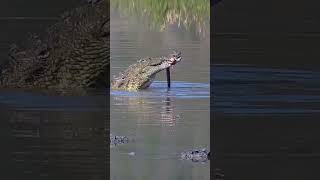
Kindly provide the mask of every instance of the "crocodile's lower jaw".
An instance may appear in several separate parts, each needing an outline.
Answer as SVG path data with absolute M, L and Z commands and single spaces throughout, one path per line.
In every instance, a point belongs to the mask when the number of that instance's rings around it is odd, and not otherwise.
M 147 88 L 152 84 L 153 80 L 154 79 L 149 79 L 149 81 L 148 81 L 142 85 L 139 89 L 146 89 Z
M 139 86 L 138 86 L 134 84 L 129 84 L 126 86 L 119 86 L 121 87 L 117 86 L 112 86 L 111 89 L 116 90 L 123 90 L 132 91 L 136 91 L 140 89 Z

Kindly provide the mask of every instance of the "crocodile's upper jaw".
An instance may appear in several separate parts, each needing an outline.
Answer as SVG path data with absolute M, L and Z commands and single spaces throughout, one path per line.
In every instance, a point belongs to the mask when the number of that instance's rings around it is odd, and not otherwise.
M 171 65 L 175 65 L 177 62 L 181 61 L 182 57 L 181 58 L 181 53 L 179 52 L 180 53 L 175 53 L 171 55 L 170 54 L 170 59 L 169 59 L 171 63 Z
M 147 66 L 144 68 L 146 76 L 149 78 L 155 77 L 156 74 L 161 71 L 174 65 L 181 60 L 181 56 L 177 57 L 174 57 L 164 58 L 160 60 L 161 62 L 159 63 L 151 64 Z

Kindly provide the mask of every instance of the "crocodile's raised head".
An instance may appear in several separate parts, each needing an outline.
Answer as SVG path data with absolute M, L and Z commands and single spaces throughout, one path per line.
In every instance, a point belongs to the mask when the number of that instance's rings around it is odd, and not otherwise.
M 111 85 L 113 89 L 131 90 L 135 90 L 144 89 L 150 86 L 150 85 L 153 81 L 157 73 L 171 66 L 176 64 L 177 62 L 181 61 L 181 53 L 179 52 L 174 51 L 173 53 L 165 57 L 151 58 L 145 58 L 138 61 L 134 64 L 130 66 L 129 67 L 124 73 L 120 73 L 119 77 L 115 78 Z

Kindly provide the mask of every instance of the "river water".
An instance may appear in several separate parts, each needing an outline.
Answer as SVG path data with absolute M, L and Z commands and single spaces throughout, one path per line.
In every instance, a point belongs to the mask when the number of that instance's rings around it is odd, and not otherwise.
M 107 100 L 105 95 L 105 91 L 98 91 L 83 95 L 64 96 L 45 93 L 37 91 L 23 91 L 1 90 L 0 95 L 1 118 L 2 124 L 1 128 L 3 141 L 6 145 L 2 150 L 3 159 L 8 159 L 3 161 L 9 169 L 9 171 L 2 171 L 11 179 L 20 179 L 24 178 L 37 179 L 51 178 L 66 179 L 72 178 L 83 179 L 105 179 L 107 176 L 107 151 L 106 130 L 108 121 Z
M 144 57 L 155 57 L 164 56 L 175 50 L 181 51 L 183 59 L 171 71 L 172 84 L 169 90 L 167 88 L 165 72 L 160 72 L 157 76 L 156 80 L 149 89 L 137 92 L 116 91 L 112 90 L 110 103 L 111 107 L 111 117 L 110 130 L 113 135 L 127 135 L 131 141 L 127 144 L 110 148 L 111 156 L 111 179 L 198 179 L 210 179 L 210 162 L 195 163 L 179 159 L 179 155 L 182 151 L 200 148 L 210 149 L 210 88 L 209 84 L 210 66 L 210 55 L 209 36 L 201 37 L 194 32 L 179 29 L 175 24 L 162 32 L 148 29 L 138 18 L 121 16 L 117 11 L 111 11 L 111 77 L 126 69 L 131 64 Z
M 320 112 L 319 106 L 320 98 L 320 89 L 319 82 L 320 72 L 312 70 L 303 70 L 280 68 L 267 68 L 257 67 L 253 65 L 219 64 L 214 66 L 213 95 L 214 106 L 213 111 L 214 116 L 213 131 L 214 150 L 216 157 L 214 161 L 215 166 L 223 170 L 225 174 L 225 178 L 231 178 L 246 177 L 250 179 L 277 179 L 282 176 L 285 179 L 300 179 L 307 176 L 312 177 L 317 170 L 314 164 L 319 161 L 319 133 L 317 123 Z

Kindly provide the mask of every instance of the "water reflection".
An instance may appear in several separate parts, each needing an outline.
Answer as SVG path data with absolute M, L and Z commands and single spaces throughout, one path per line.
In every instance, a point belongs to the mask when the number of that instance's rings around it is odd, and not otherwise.
M 161 120 L 160 121 L 170 126 L 174 126 L 176 125 L 176 121 L 179 120 L 180 117 L 177 113 L 174 106 L 170 103 L 172 103 L 170 97 L 166 97 L 166 99 L 164 101 L 164 106 L 162 107 L 162 111 L 160 111 L 161 116 Z
M 148 123 L 150 123 L 149 118 L 152 118 L 152 115 L 156 120 L 156 117 L 159 117 L 159 124 L 162 126 L 174 126 L 179 119 L 180 115 L 176 112 L 173 100 L 170 97 L 170 93 L 168 92 L 161 97 L 161 100 L 157 98 L 158 99 L 153 99 L 143 93 L 138 93 L 138 91 L 136 96 L 116 96 L 113 98 L 116 106 L 124 106 L 127 108 L 127 112 L 131 112 L 137 115 L 136 117 L 141 118 L 139 122 L 140 125 Z M 153 120 L 153 125 L 157 125 Z M 144 114 L 144 117 L 139 115 Z

